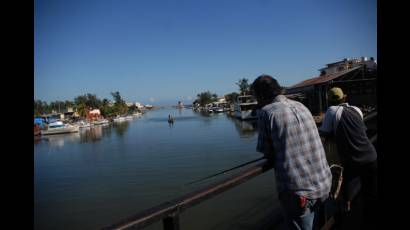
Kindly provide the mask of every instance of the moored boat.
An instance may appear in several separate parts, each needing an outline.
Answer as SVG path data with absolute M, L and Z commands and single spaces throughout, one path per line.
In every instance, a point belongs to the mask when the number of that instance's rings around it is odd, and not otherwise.
M 59 134 L 68 133 L 79 132 L 79 127 L 68 124 L 63 124 L 63 122 L 59 121 L 55 121 L 57 122 L 53 122 L 48 125 L 47 129 L 43 130 L 41 130 L 41 134 L 44 135 Z
M 238 96 L 237 100 L 234 105 L 234 111 L 235 117 L 236 117 L 242 120 L 251 119 L 257 119 L 257 115 L 256 111 L 257 107 L 257 102 L 255 98 L 251 95 L 246 95 L 242 96 Z

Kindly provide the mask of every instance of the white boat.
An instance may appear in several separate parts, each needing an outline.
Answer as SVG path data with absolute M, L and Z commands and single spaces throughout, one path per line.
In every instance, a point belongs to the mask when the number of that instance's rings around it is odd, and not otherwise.
M 100 125 L 107 124 L 110 122 L 106 119 L 98 119 L 100 120 L 93 121 L 92 124 L 95 125 Z
M 240 119 L 242 120 L 253 119 L 257 119 L 257 111 L 256 113 L 257 106 L 257 102 L 255 98 L 251 95 L 246 95 L 242 96 L 238 96 L 237 100 L 234 105 L 234 113 L 235 117 Z
M 124 120 L 133 120 L 134 117 L 131 115 L 123 117 L 126 119 Z
M 80 121 L 74 124 L 74 125 L 78 126 L 80 128 L 84 128 L 91 127 L 91 124 L 89 122 L 85 121 Z
M 219 113 L 224 112 L 224 109 L 221 107 L 214 107 L 212 108 L 214 112 Z
M 128 120 L 124 117 L 116 117 L 118 118 L 114 118 L 113 121 L 116 122 L 122 122 Z
M 43 135 L 60 134 L 64 133 L 68 133 L 79 132 L 79 128 L 80 127 L 67 124 L 62 124 L 64 123 L 60 121 L 56 121 L 49 124 L 46 130 L 42 130 L 41 133 Z
M 138 113 L 133 113 L 132 116 L 134 117 L 138 117 L 142 116 L 142 113 L 136 112 Z

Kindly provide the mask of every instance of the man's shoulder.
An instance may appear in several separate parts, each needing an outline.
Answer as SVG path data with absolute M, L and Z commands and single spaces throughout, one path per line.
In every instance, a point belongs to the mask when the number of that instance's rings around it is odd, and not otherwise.
M 356 106 L 349 105 L 347 106 L 353 109 L 358 112 L 361 117 L 363 118 L 363 114 L 360 108 Z
M 356 110 L 360 111 L 362 110 L 358 107 L 353 105 L 349 105 L 347 106 Z
M 335 106 L 329 106 L 326 112 L 326 114 L 334 114 L 340 109 L 344 109 L 340 107 L 342 106 L 337 105 Z

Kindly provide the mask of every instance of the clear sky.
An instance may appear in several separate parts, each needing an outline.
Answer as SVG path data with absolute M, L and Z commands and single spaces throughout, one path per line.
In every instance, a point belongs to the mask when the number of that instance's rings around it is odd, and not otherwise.
M 276 77 L 281 85 L 289 86 L 305 79 L 319 75 L 318 69 L 329 63 L 349 57 L 359 57 L 364 56 L 377 58 L 377 15 L 376 0 L 335 0 L 313 1 L 225 0 L 109 0 L 35 0 L 34 19 L 34 98 L 47 101 L 62 100 L 73 100 L 75 96 L 87 93 L 97 94 L 98 97 L 112 99 L 110 92 L 118 90 L 126 101 L 139 102 L 156 105 L 175 104 L 180 100 L 187 104 L 191 103 L 198 93 L 208 90 L 221 96 L 226 93 L 238 91 L 236 83 L 241 78 L 248 78 L 250 83 L 261 74 L 268 74 Z

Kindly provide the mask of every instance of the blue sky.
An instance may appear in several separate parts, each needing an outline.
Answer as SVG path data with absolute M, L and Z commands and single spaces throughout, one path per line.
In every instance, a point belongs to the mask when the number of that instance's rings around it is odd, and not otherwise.
M 185 104 L 191 103 L 198 93 L 208 90 L 221 96 L 226 93 L 238 91 L 236 83 L 241 78 L 248 78 L 251 83 L 260 73 L 275 76 L 281 85 L 288 86 L 319 74 L 318 69 L 329 63 L 348 57 L 377 57 L 377 14 L 376 1 L 358 0 L 297 1 L 239 0 L 228 1 L 222 0 L 192 1 L 174 0 L 85 0 L 81 1 L 35 0 L 34 33 L 34 98 L 47 101 L 62 100 L 73 100 L 75 96 L 87 93 L 94 93 L 100 98 L 112 99 L 110 92 L 119 90 L 126 101 L 137 101 L 156 105 L 175 104 L 181 99 Z

